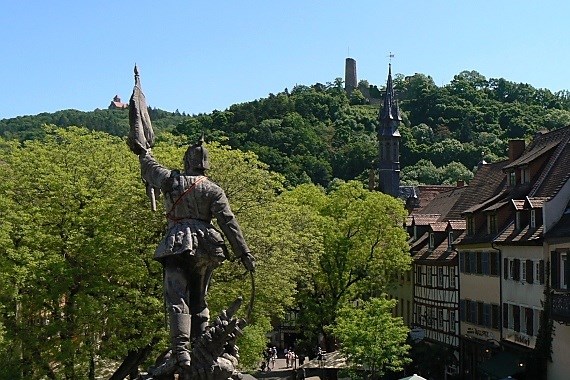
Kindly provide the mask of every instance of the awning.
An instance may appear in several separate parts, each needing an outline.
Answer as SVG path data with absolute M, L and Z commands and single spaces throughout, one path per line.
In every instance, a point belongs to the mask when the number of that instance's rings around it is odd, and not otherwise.
M 415 374 L 412 376 L 399 379 L 402 380 L 427 380 L 427 379 L 423 377 L 416 374 Z
M 507 376 L 512 376 L 520 372 L 524 371 L 524 368 L 522 359 L 513 353 L 505 351 L 501 351 L 493 357 L 479 365 L 479 369 L 493 379 L 501 379 L 509 377 Z

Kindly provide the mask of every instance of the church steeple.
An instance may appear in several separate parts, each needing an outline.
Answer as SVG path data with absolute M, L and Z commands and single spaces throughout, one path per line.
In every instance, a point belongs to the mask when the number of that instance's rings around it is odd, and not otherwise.
M 389 70 L 383 104 L 380 110 L 378 118 L 378 137 L 379 151 L 378 160 L 379 182 L 379 190 L 386 194 L 398 197 L 399 193 L 400 179 L 399 146 L 401 137 L 397 128 L 402 120 L 394 91 L 391 72 L 391 64 L 389 64 Z
M 389 64 L 389 70 L 384 99 L 383 104 L 381 111 L 379 115 L 379 122 L 387 124 L 391 121 L 402 121 L 402 120 L 397 102 L 394 91 L 393 86 L 391 71 L 391 64 Z

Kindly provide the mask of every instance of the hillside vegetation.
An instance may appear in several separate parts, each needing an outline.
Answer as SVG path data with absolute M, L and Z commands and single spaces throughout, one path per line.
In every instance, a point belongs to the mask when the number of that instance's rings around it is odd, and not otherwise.
M 237 149 L 253 151 L 273 170 L 284 174 L 289 185 L 311 182 L 326 186 L 333 178 L 365 180 L 377 153 L 376 128 L 379 105 L 370 105 L 358 89 L 349 95 L 343 90 L 342 80 L 338 78 L 330 83 L 301 86 L 249 102 L 231 105 L 227 110 L 190 116 L 150 108 L 153 124 L 158 133 L 168 132 L 184 136 L 189 141 L 195 140 L 204 131 L 208 141 L 219 141 Z M 537 89 L 528 84 L 511 82 L 504 79 L 487 78 L 475 71 L 460 72 L 448 85 L 437 86 L 431 77 L 423 74 L 409 76 L 395 75 L 394 82 L 404 120 L 399 129 L 402 136 L 401 159 L 403 183 L 411 183 L 439 184 L 471 179 L 473 168 L 483 159 L 490 162 L 506 157 L 507 139 L 518 138 L 530 139 L 538 131 L 556 129 L 570 124 L 570 91 L 551 92 L 547 89 Z M 0 133 L 5 137 L 21 139 L 33 139 L 41 135 L 41 124 L 53 124 L 64 127 L 75 125 L 106 132 L 118 136 L 126 135 L 128 128 L 128 113 L 123 110 L 96 110 L 92 112 L 66 110 L 54 113 L 0 120 Z M 361 81 L 359 88 L 368 87 L 367 81 Z

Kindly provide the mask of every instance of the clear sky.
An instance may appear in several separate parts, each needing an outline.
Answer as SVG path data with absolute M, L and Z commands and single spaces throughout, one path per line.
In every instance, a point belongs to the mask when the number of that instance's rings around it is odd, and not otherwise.
M 349 56 L 357 61 L 358 80 L 365 79 L 374 84 L 383 85 L 386 81 L 389 52 L 393 52 L 392 71 L 406 75 L 421 73 L 432 76 L 437 85 L 445 85 L 462 70 L 475 70 L 488 78 L 503 78 L 554 91 L 570 89 L 570 2 L 563 0 L 438 0 L 321 0 L 168 1 L 122 0 L 112 1 L 0 0 L 0 119 L 68 109 L 87 111 L 107 107 L 115 94 L 127 102 L 133 87 L 133 65 L 138 64 L 147 101 L 151 107 L 194 114 L 225 109 L 233 104 L 258 99 L 294 86 L 331 82 L 344 75 L 345 58 Z

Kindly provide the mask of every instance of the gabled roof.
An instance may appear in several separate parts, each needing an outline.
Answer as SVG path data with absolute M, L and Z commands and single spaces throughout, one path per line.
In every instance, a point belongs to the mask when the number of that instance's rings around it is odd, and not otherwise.
M 513 205 L 515 210 L 520 210 L 524 209 L 524 206 L 526 202 L 526 200 L 523 200 L 511 199 L 511 201 Z
M 556 195 L 561 188 L 567 181 L 570 177 L 570 147 L 568 144 L 568 136 L 566 136 L 566 140 L 562 141 L 557 151 L 553 153 L 549 163 L 547 164 L 540 177 L 534 185 L 528 196 L 537 197 L 551 198 Z M 565 128 L 569 131 L 570 131 L 570 128 Z
M 449 220 L 448 222 L 451 227 L 454 231 L 463 230 L 467 229 L 466 228 L 466 221 L 462 219 L 463 220 Z
M 461 219 L 464 212 L 468 209 L 477 204 L 494 196 L 505 187 L 506 181 L 506 177 L 502 171 L 503 166 L 507 163 L 507 160 L 480 166 L 476 172 L 474 177 L 470 182 L 461 198 L 461 201 L 456 203 L 451 209 L 447 216 L 450 219 Z
M 527 205 L 531 208 L 542 208 L 544 204 L 548 199 L 549 198 L 543 197 L 526 197 L 526 201 L 525 204 L 529 204 Z
M 440 220 L 448 220 L 448 214 L 461 197 L 467 190 L 468 186 L 459 187 L 455 187 L 445 189 L 442 187 L 437 189 L 433 188 L 428 189 L 432 192 L 433 196 L 427 204 L 416 213 L 429 214 L 440 214 Z
M 559 146 L 562 141 L 568 140 L 570 130 L 567 128 L 561 128 L 556 130 L 536 135 L 533 140 L 525 149 L 520 157 L 504 167 L 505 172 L 516 167 L 525 166 L 532 162 L 551 150 Z
M 414 241 L 410 247 L 410 251 L 412 254 L 412 256 L 414 256 L 416 251 L 417 252 L 427 245 L 429 241 L 429 233 L 426 232 L 416 240 Z
M 450 261 L 457 257 L 457 252 L 449 248 L 447 239 L 444 239 L 438 246 L 433 249 L 428 249 L 430 248 L 426 245 L 414 255 L 413 259 L 415 264 L 434 264 L 434 261 Z
M 447 228 L 447 222 L 433 222 L 435 223 L 431 223 L 430 226 L 433 232 L 445 232 Z
M 414 214 L 412 215 L 413 219 L 413 225 L 417 226 L 422 225 L 426 226 L 430 224 L 431 223 L 438 221 L 441 215 L 439 214 Z

